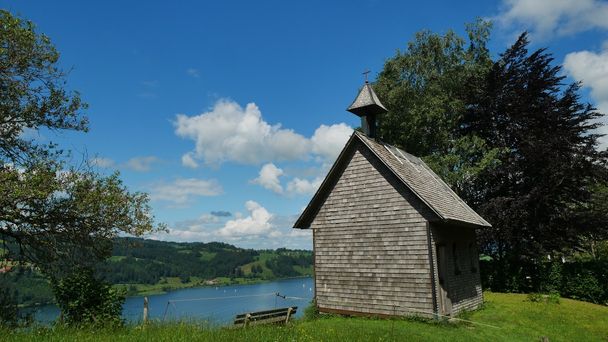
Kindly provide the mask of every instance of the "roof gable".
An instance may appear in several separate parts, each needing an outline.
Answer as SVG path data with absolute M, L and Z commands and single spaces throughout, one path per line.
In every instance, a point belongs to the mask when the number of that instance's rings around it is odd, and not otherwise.
M 355 131 L 343 149 L 321 185 L 303 212 L 295 223 L 293 228 L 308 228 L 316 215 L 332 185 L 334 179 L 338 177 L 346 161 L 346 151 L 351 149 L 358 140 L 367 148 L 409 189 L 442 220 L 462 223 L 477 226 L 492 226 L 472 209 L 438 176 L 419 158 L 391 145 L 381 143 L 369 138 L 363 134 Z

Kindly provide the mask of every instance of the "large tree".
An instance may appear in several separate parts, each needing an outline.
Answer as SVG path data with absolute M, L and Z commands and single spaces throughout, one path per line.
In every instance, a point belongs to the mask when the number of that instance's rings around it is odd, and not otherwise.
M 389 111 L 379 119 L 379 134 L 384 141 L 400 146 L 409 152 L 421 157 L 452 186 L 461 194 L 465 194 L 470 188 L 469 184 L 481 170 L 493 166 L 498 151 L 489 148 L 483 140 L 473 135 L 464 136 L 460 134 L 459 127 L 473 96 L 484 83 L 485 76 L 492 65 L 492 61 L 486 45 L 489 38 L 491 26 L 489 22 L 479 20 L 466 26 L 468 40 L 461 37 L 451 30 L 442 35 L 427 31 L 418 32 L 413 41 L 409 42 L 406 50 L 398 51 L 396 55 L 387 60 L 373 87 Z
M 542 256 L 572 253 L 577 249 L 592 250 L 608 234 L 607 185 L 607 151 L 598 151 L 596 128 L 601 114 L 580 99 L 579 84 L 565 84 L 561 69 L 544 49 L 529 53 L 525 34 L 494 63 L 486 47 L 490 25 L 482 20 L 467 26 L 468 41 L 449 31 L 444 36 L 427 31 L 419 32 L 406 49 L 387 60 L 374 87 L 389 112 L 380 119 L 379 134 L 384 141 L 400 146 L 421 157 L 439 174 L 471 205 L 493 224 L 493 228 L 480 230 L 482 252 L 494 258 L 492 274 L 493 288 L 497 290 L 526 290 L 538 284 L 537 268 Z
M 493 224 L 493 228 L 481 231 L 485 252 L 504 262 L 499 274 L 515 274 L 513 269 L 507 272 L 506 267 L 532 266 L 539 257 L 579 246 L 580 238 L 592 235 L 606 236 L 606 213 L 596 209 L 599 188 L 608 181 L 606 169 L 607 154 L 598 150 L 597 119 L 603 116 L 590 105 L 580 101 L 579 83 L 565 84 L 560 65 L 554 65 L 552 56 L 542 48 L 529 54 L 527 34 L 522 34 L 517 41 L 495 62 L 487 75 L 483 86 L 478 88 L 463 124 L 464 131 L 482 138 L 489 146 L 500 150 L 498 167 L 485 170 L 475 182 L 475 197 L 471 199 L 483 216 Z M 522 275 L 533 275 L 524 269 Z
M 94 264 L 111 254 L 113 237 L 123 234 L 138 236 L 155 229 L 146 194 L 129 192 L 116 174 L 109 176 L 100 175 L 86 165 L 72 166 L 65 162 L 64 153 L 53 143 L 37 143 L 35 131 L 44 130 L 49 137 L 56 130 L 87 131 L 87 120 L 83 113 L 85 106 L 77 93 L 69 90 L 66 84 L 66 74 L 58 65 L 59 54 L 46 36 L 38 33 L 31 22 L 14 16 L 6 11 L 0 11 L 0 244 L 0 262 L 35 265 L 55 283 L 75 270 L 92 269 Z

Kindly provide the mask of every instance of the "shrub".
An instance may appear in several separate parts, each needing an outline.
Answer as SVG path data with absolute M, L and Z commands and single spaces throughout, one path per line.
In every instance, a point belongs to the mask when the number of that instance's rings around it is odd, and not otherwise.
M 543 265 L 542 273 L 541 277 L 540 290 L 543 292 L 551 293 L 560 291 L 562 287 L 563 273 L 563 267 L 561 262 L 557 262 L 549 262 Z
M 534 302 L 540 302 L 544 299 L 542 299 L 542 294 L 538 293 L 529 293 L 527 296 L 527 301 Z
M 562 292 L 565 296 L 575 299 L 590 301 L 596 303 L 602 303 L 602 300 L 606 300 L 605 295 L 605 289 L 602 287 L 608 287 L 608 284 L 601 285 L 596 278 L 593 272 L 587 269 L 584 269 L 570 276 L 565 283 Z
M 122 309 L 122 305 L 125 299 L 124 292 L 112 288 L 110 284 L 95 277 L 93 270 L 87 268 L 76 270 L 63 278 L 51 282 L 57 304 L 61 311 L 61 315 L 63 322 L 69 325 L 109 325 L 118 325 L 122 324 L 121 315 Z
M 10 292 L 9 288 L 0 283 L 0 327 L 5 326 L 13 326 L 17 324 L 18 318 L 18 309 L 16 300 L 14 296 Z
M 559 293 L 555 292 L 552 292 L 548 294 L 536 293 L 529 293 L 527 296 L 527 301 L 534 302 L 541 302 L 546 303 L 559 304 L 560 302 L 560 297 Z
M 320 315 L 315 301 L 313 300 L 312 299 L 309 306 L 305 308 L 304 313 L 304 319 L 307 320 L 313 320 L 318 319 Z

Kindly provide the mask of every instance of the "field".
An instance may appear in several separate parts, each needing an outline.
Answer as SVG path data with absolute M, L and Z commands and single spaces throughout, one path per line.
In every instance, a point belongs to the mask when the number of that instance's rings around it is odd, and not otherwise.
M 324 316 L 320 318 L 297 321 L 284 327 L 272 326 L 237 329 L 205 327 L 194 322 L 166 324 L 152 323 L 147 326 L 129 326 L 118 329 L 103 329 L 99 330 L 54 328 L 34 328 L 28 331 L 0 331 L 0 339 L 8 341 L 153 341 L 233 341 L 237 340 L 246 341 L 494 341 L 540 341 L 542 337 L 548 337 L 550 341 L 608 341 L 608 307 L 561 298 L 560 304 L 550 303 L 528 302 L 526 295 L 512 294 L 485 293 L 486 304 L 483 309 L 461 316 L 464 321 L 453 322 L 438 322 L 419 319 L 400 319 L 388 320 L 368 318 L 353 318 L 333 316 Z

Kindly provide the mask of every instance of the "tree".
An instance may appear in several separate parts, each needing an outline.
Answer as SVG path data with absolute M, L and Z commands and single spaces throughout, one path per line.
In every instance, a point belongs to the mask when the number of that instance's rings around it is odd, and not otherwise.
M 41 144 L 28 137 L 28 132 L 41 130 L 50 131 L 64 130 L 87 131 L 87 121 L 82 112 L 86 108 L 78 93 L 67 90 L 65 73 L 57 65 L 59 54 L 46 36 L 37 33 L 32 22 L 13 16 L 8 11 L 0 11 L 0 237 L 5 253 L 3 260 L 35 265 L 55 284 L 60 284 L 62 278 L 72 276 L 76 268 L 92 269 L 96 263 L 111 255 L 112 239 L 120 234 L 141 235 L 155 229 L 146 193 L 129 193 L 117 174 L 103 177 L 86 165 L 78 167 L 68 165 L 64 160 L 64 153 L 53 143 Z
M 405 51 L 398 51 L 395 56 L 387 60 L 373 87 L 389 112 L 379 118 L 379 134 L 384 141 L 401 147 L 411 153 L 421 157 L 449 184 L 463 196 L 470 190 L 470 183 L 481 170 L 495 165 L 498 150 L 489 148 L 484 140 L 472 134 L 463 136 L 459 128 L 471 99 L 483 85 L 484 78 L 493 63 L 486 45 L 489 38 L 491 24 L 482 20 L 466 25 L 468 42 L 450 30 L 443 36 L 427 31 L 418 32 Z
M 560 66 L 553 66 L 551 57 L 544 49 L 528 54 L 525 34 L 494 63 L 486 47 L 490 25 L 479 20 L 467 26 L 468 42 L 451 31 L 442 36 L 425 30 L 418 33 L 406 50 L 387 60 L 374 88 L 389 112 L 380 118 L 379 133 L 382 139 L 421 157 L 468 203 L 490 222 L 494 227 L 479 231 L 481 252 L 494 257 L 494 268 L 482 274 L 494 280 L 492 288 L 496 290 L 538 290 L 540 277 L 536 277 L 540 260 L 548 254 L 563 255 L 578 250 L 588 250 L 593 256 L 608 234 L 608 168 L 608 151 L 597 151 L 597 119 L 602 116 L 591 106 L 580 101 L 579 84 L 564 85 Z M 532 283 L 525 279 L 532 275 Z
M 0 157 L 4 163 L 10 161 L 16 164 L 33 162 L 59 152 L 52 143 L 44 146 L 37 145 L 32 139 L 27 139 L 24 133 L 41 128 L 52 130 L 86 130 L 88 121 L 81 113 L 86 107 L 77 92 L 70 92 L 65 88 L 66 75 L 57 65 L 59 55 L 47 36 L 37 33 L 33 23 L 13 16 L 7 11 L 0 10 Z
M 470 106 L 463 124 L 464 131 L 482 138 L 491 148 L 499 149 L 499 166 L 483 170 L 475 182 L 475 191 L 471 201 L 485 218 L 493 224 L 493 228 L 480 231 L 483 251 L 499 261 L 496 286 L 509 283 L 500 275 L 534 276 L 536 262 L 544 256 L 579 246 L 582 237 L 593 235 L 606 237 L 607 213 L 593 207 L 594 189 L 608 181 L 606 165 L 608 153 L 598 151 L 597 119 L 602 115 L 589 104 L 580 103 L 579 83 L 565 85 L 560 66 L 553 65 L 553 58 L 543 48 L 529 54 L 527 36 L 525 32 L 492 66 L 482 87 L 476 88 L 475 100 Z M 517 283 L 524 284 L 523 279 L 517 279 Z

